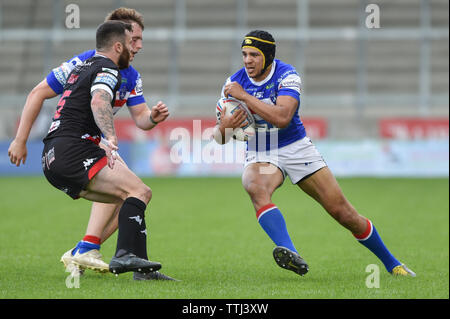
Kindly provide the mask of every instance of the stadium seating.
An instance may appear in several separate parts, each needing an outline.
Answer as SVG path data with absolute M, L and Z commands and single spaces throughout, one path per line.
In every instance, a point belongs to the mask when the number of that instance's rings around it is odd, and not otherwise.
M 248 0 L 246 9 L 243 14 L 247 16 L 247 24 L 239 28 L 238 0 L 215 1 L 189 0 L 184 1 L 185 21 L 177 20 L 176 0 L 107 0 L 103 1 L 79 0 L 81 28 L 94 30 L 109 10 L 122 5 L 135 8 L 144 14 L 146 28 L 144 49 L 133 64 L 140 72 L 143 78 L 145 95 L 152 101 L 157 98 L 166 99 L 172 92 L 179 94 L 177 111 L 173 116 L 179 116 L 213 113 L 211 106 L 227 76 L 239 66 L 238 42 L 228 37 L 186 39 L 178 44 L 178 74 L 172 75 L 175 42 L 165 36 L 158 37 L 149 32 L 172 32 L 177 25 L 193 30 L 207 30 L 213 27 L 232 32 L 239 38 L 248 30 L 258 28 L 272 30 L 297 30 L 297 4 L 303 2 L 294 0 Z M 414 96 L 420 89 L 420 67 L 421 41 L 417 39 L 374 39 L 367 41 L 363 60 L 359 60 L 360 42 L 351 36 L 347 39 L 310 39 L 303 44 L 282 34 L 273 32 L 278 44 L 276 56 L 296 66 L 299 61 L 300 44 L 304 50 L 303 66 L 297 66 L 302 72 L 305 96 L 310 97 L 304 112 L 309 115 L 343 114 L 343 108 L 353 114 L 357 113 L 357 108 L 345 104 L 354 104 L 356 91 L 361 79 L 358 69 L 358 63 L 364 63 L 367 72 L 363 78 L 367 84 L 367 93 L 376 96 L 403 95 Z M 18 38 L 2 40 L 0 30 L 0 94 L 24 96 L 49 70 L 74 54 L 94 47 L 94 40 L 76 40 L 62 39 L 57 42 Z M 57 26 L 64 27 L 64 7 L 73 1 L 34 0 L 4 0 L 1 5 L 1 30 L 8 31 L 20 29 L 48 29 L 49 35 Z M 360 0 L 315 0 L 309 2 L 309 29 L 333 28 L 347 30 L 350 34 L 358 28 L 362 8 Z M 421 1 L 394 0 L 379 0 L 382 29 L 393 28 L 400 29 L 420 27 Z M 430 39 L 431 95 L 448 97 L 448 32 L 447 39 Z M 430 0 L 431 27 L 448 28 L 448 0 Z M 366 101 L 373 114 L 385 112 L 382 101 Z M 410 106 L 397 109 L 400 114 L 411 114 Z M 445 105 L 435 111 L 441 115 L 449 115 Z M 187 97 L 204 96 L 197 103 Z M 341 96 L 341 102 L 332 101 L 334 96 Z M 54 18 L 59 11 L 60 15 L 55 24 Z M 418 112 L 417 102 L 413 112 Z

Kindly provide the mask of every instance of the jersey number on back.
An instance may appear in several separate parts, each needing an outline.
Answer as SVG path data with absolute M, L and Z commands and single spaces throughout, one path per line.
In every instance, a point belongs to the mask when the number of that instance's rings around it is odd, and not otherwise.
M 61 115 L 61 110 L 62 110 L 64 106 L 66 101 L 65 98 L 67 98 L 72 92 L 72 90 L 68 90 L 64 91 L 62 96 L 61 97 L 57 105 L 57 109 L 55 113 L 53 118 L 54 120 L 59 119 L 59 118 Z

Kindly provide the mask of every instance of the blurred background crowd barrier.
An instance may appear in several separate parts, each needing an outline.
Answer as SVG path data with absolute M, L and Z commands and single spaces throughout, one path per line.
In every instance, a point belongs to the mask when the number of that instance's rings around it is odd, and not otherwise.
M 171 114 L 169 120 L 147 133 L 137 129 L 126 110 L 120 110 L 115 122 L 120 142 L 120 153 L 135 172 L 142 176 L 236 176 L 241 173 L 245 144 L 236 142 L 221 147 L 211 140 L 210 129 L 215 123 L 215 105 L 225 80 L 242 66 L 240 44 L 244 35 L 250 30 L 261 29 L 269 31 L 277 41 L 277 58 L 296 66 L 303 83 L 300 114 L 309 135 L 337 176 L 397 176 L 448 177 L 449 139 L 449 1 L 443 0 L 226 0 L 219 1 L 196 0 L 38 0 L 0 0 L 0 162 L 0 175 L 41 175 L 41 139 L 46 133 L 58 99 L 47 101 L 32 131 L 28 145 L 29 157 L 25 166 L 17 168 L 10 164 L 6 149 L 14 136 L 27 94 L 50 70 L 76 54 L 95 48 L 95 30 L 109 11 L 122 6 L 134 8 L 143 14 L 145 20 L 144 47 L 132 64 L 141 73 L 145 98 L 150 106 L 161 100 L 168 104 Z M 79 23 L 67 23 L 68 16 L 79 11 Z M 368 24 L 373 18 L 378 8 L 378 25 Z M 175 133 L 180 131 L 189 133 L 189 140 Z

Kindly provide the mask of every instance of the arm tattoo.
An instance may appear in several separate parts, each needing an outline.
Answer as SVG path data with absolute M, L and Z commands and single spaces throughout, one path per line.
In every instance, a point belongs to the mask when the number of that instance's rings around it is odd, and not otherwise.
M 92 94 L 91 106 L 93 113 L 95 121 L 97 125 L 106 138 L 108 138 L 115 135 L 115 131 L 113 119 L 113 113 L 111 105 L 111 96 L 104 90 L 100 89 L 96 89 Z M 94 100 L 94 97 L 98 97 Z

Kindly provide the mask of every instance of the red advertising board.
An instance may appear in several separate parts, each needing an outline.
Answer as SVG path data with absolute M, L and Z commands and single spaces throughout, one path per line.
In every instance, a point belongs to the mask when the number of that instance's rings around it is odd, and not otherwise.
M 158 124 L 154 129 L 147 131 L 139 130 L 131 118 L 120 118 L 115 120 L 115 126 L 117 135 L 120 140 L 129 141 L 141 140 L 144 138 L 154 138 L 169 137 L 173 130 L 178 129 L 184 129 L 195 136 L 196 133 L 201 134 L 205 129 L 213 127 L 217 121 L 213 118 L 193 118 L 171 119 Z M 315 140 L 325 138 L 327 135 L 327 123 L 325 119 L 319 118 L 301 118 L 307 131 L 308 136 Z
M 442 138 L 449 138 L 449 118 L 385 118 L 379 120 L 379 133 L 381 138 L 406 139 L 419 139 Z
M 314 140 L 322 139 L 327 137 L 328 133 L 328 127 L 326 119 L 322 118 L 302 118 L 302 121 L 305 127 L 308 137 L 309 137 Z

